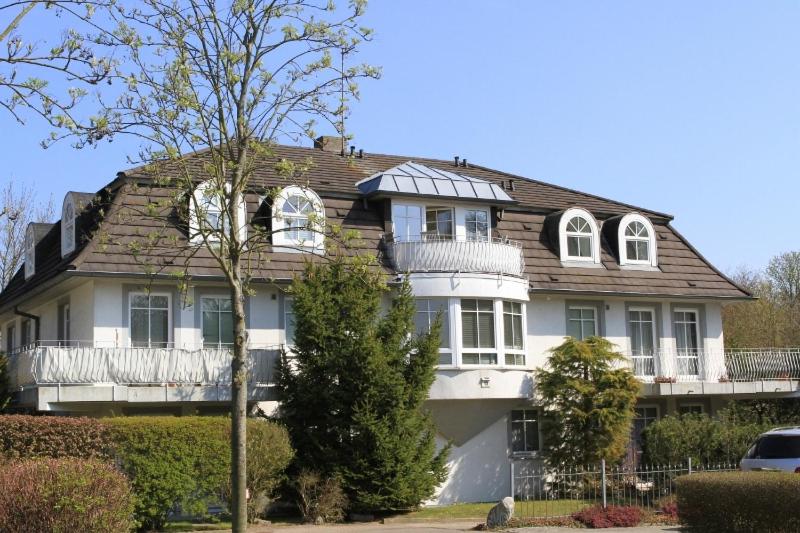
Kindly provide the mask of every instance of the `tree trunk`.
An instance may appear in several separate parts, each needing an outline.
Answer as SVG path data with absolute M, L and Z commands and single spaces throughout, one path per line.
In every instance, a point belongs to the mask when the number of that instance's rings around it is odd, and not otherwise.
M 232 428 L 231 437 L 231 461 L 232 469 L 231 474 L 232 500 L 231 504 L 232 526 L 233 533 L 242 533 L 246 530 L 247 524 L 246 447 L 247 385 L 247 363 L 248 355 L 244 305 L 244 296 L 241 279 L 238 275 L 238 268 L 234 268 L 235 282 L 231 284 L 231 296 L 234 327 L 234 345 L 232 362 L 231 405 Z

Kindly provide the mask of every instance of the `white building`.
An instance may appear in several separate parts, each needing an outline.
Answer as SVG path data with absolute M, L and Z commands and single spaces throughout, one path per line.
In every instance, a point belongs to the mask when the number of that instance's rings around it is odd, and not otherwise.
M 436 502 L 491 501 L 510 494 L 510 461 L 536 461 L 540 446 L 534 369 L 544 364 L 548 351 L 569 335 L 580 338 L 599 333 L 618 345 L 644 384 L 637 410 L 637 429 L 667 413 L 686 410 L 712 412 L 734 397 L 795 395 L 800 375 L 799 355 L 790 351 L 725 352 L 720 310 L 727 303 L 752 297 L 714 268 L 671 226 L 671 216 L 466 163 L 382 155 L 347 157 L 327 138 L 315 148 L 281 147 L 260 165 L 242 209 L 251 224 L 286 230 L 275 235 L 268 259 L 255 266 L 257 292 L 247 300 L 252 362 L 250 395 L 254 404 L 274 401 L 273 372 L 280 345 L 291 341 L 291 306 L 283 291 L 309 255 L 320 251 L 320 240 L 302 228 L 315 211 L 328 221 L 361 232 L 360 250 L 379 254 L 390 276 L 409 275 L 418 303 L 418 322 L 421 328 L 441 309 L 446 319 L 439 369 L 428 400 L 442 439 L 452 441 L 451 473 Z M 147 207 L 166 192 L 136 170 L 122 173 L 98 194 L 69 193 L 64 200 L 61 220 L 53 225 L 34 224 L 28 229 L 25 265 L 0 296 L 0 324 L 11 364 L 15 409 L 69 414 L 116 415 L 151 413 L 206 414 L 226 412 L 230 393 L 227 344 L 230 340 L 230 301 L 218 268 L 203 248 L 186 260 L 189 238 L 170 212 L 156 220 Z M 288 186 L 273 171 L 277 157 L 300 161 L 314 157 L 307 188 Z M 164 229 L 171 237 L 143 250 L 134 244 Z M 175 270 L 190 274 L 188 294 L 177 289 Z M 284 187 L 274 202 L 265 199 L 267 189 Z

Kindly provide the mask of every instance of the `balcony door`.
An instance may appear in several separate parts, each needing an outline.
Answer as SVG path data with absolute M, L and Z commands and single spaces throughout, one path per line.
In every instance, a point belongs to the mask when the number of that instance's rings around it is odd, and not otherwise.
M 655 366 L 654 353 L 656 344 L 655 335 L 655 314 L 653 309 L 649 308 L 632 308 L 628 311 L 631 349 L 631 353 L 634 369 L 634 374 L 638 377 L 651 377 L 655 376 Z
M 423 225 L 423 207 L 418 205 L 402 204 L 393 203 L 392 208 L 392 219 L 394 236 L 394 240 L 400 242 L 412 242 L 421 240 L 422 229 Z
M 677 359 L 678 375 L 684 378 L 697 378 L 699 374 L 699 358 L 700 344 L 698 312 L 693 309 L 675 309 L 673 319 L 677 352 Z
M 169 294 L 143 293 L 130 293 L 130 313 L 129 318 L 131 347 L 163 348 L 168 347 L 171 340 L 171 300 Z

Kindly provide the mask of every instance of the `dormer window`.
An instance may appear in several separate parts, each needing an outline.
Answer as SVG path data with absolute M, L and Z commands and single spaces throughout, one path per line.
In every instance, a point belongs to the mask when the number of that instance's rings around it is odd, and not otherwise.
M 620 265 L 640 265 L 657 267 L 657 260 L 656 245 L 653 226 L 648 219 L 640 214 L 633 213 L 625 216 L 620 220 L 618 237 L 620 261 Z
M 75 250 L 75 204 L 74 206 L 72 195 L 68 194 L 65 199 L 62 207 L 61 230 L 61 251 L 63 257 Z
M 215 184 L 212 179 L 198 185 L 190 202 L 190 239 L 192 243 L 219 242 L 227 236 L 230 228 L 231 217 L 226 208 L 230 198 L 230 184 L 226 184 L 224 191 Z M 238 208 L 238 217 L 240 224 L 239 239 L 245 241 L 247 234 L 246 204 L 243 198 Z
M 29 225 L 26 230 L 24 245 L 25 243 L 24 269 L 25 280 L 29 278 L 35 273 L 35 252 L 36 240 L 33 225 Z
M 597 224 L 593 216 L 585 210 L 573 207 L 562 214 L 559 225 L 559 248 L 562 262 L 595 263 L 600 263 L 599 244 L 599 233 Z
M 318 195 L 310 189 L 297 186 L 284 188 L 277 196 L 273 208 L 273 245 L 277 247 L 285 247 L 284 251 L 306 251 L 322 252 L 324 239 L 323 231 L 325 220 L 324 206 Z

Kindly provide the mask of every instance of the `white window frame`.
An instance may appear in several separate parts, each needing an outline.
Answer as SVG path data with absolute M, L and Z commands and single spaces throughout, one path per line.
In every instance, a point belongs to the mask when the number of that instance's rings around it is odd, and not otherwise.
M 392 201 L 391 211 L 392 221 L 392 232 L 394 240 L 398 242 L 418 242 L 422 241 L 422 236 L 425 232 L 426 226 L 426 206 L 420 203 L 403 201 L 399 202 Z M 418 216 L 416 218 L 419 223 L 419 233 L 408 231 L 408 220 L 414 220 L 414 218 L 408 214 L 408 210 L 414 210 Z M 401 209 L 405 211 L 404 215 L 399 217 Z M 408 235 L 403 236 L 403 233 L 408 233 Z M 402 224 L 406 228 L 401 228 Z
M 272 242 L 274 251 L 287 252 L 308 252 L 320 254 L 324 252 L 324 242 L 325 210 L 324 205 L 319 195 L 310 188 L 298 186 L 290 186 L 281 190 L 274 199 L 272 210 Z M 316 220 L 311 220 L 309 224 L 312 238 L 308 240 L 299 241 L 290 237 L 283 213 L 283 208 L 288 199 L 296 195 L 304 196 L 310 203 L 314 211 L 313 215 Z
M 501 366 L 503 354 L 503 350 L 499 347 L 501 342 L 497 335 L 503 331 L 498 331 L 498 318 L 497 313 L 498 301 L 490 298 L 472 297 L 457 298 L 457 306 L 459 328 L 458 329 L 459 365 L 468 368 L 473 368 L 481 366 L 494 368 Z M 463 339 L 462 300 L 482 300 L 492 302 L 493 327 L 494 331 L 494 347 L 490 348 L 468 348 L 464 346 Z M 484 363 L 480 362 L 480 355 L 478 363 L 464 363 L 464 356 L 470 354 L 496 354 L 496 363 Z M 488 311 L 481 311 L 476 314 L 484 313 L 488 313 Z M 480 338 L 478 342 L 480 345 Z
M 508 415 L 509 417 L 509 440 L 508 444 L 511 457 L 534 457 L 541 453 L 543 448 L 542 421 L 542 410 L 535 407 L 520 407 L 511 409 Z M 514 411 L 532 411 L 536 413 L 536 417 L 535 421 L 537 425 L 537 442 L 538 446 L 535 450 L 521 451 L 515 451 L 513 448 L 513 423 L 514 425 L 513 414 Z M 521 421 L 524 429 L 524 422 L 529 421 L 529 419 L 523 418 Z
M 439 301 L 443 302 L 447 313 L 447 329 L 442 331 L 447 334 L 449 339 L 449 347 L 440 347 L 439 351 L 440 355 L 445 354 L 450 356 L 451 364 L 445 364 L 437 363 L 436 367 L 443 368 L 448 368 L 456 366 L 455 356 L 456 352 L 454 345 L 453 327 L 451 309 L 451 299 L 439 297 L 414 297 L 415 307 L 419 301 Z M 427 309 L 421 312 L 417 306 L 415 313 L 425 312 L 428 316 L 429 325 L 435 313 L 430 310 L 430 304 Z
M 283 326 L 281 333 L 283 344 L 287 349 L 291 349 L 294 345 L 293 343 L 290 344 L 287 334 L 287 330 L 289 323 L 288 319 L 290 315 L 294 318 L 293 301 L 293 297 L 287 297 L 289 296 L 283 298 L 283 306 L 282 310 Z
M 465 207 L 460 209 L 461 215 L 459 222 L 463 229 L 463 240 L 469 242 L 491 242 L 492 236 L 491 225 L 491 210 L 486 208 L 478 207 Z M 467 229 L 467 214 L 470 212 L 483 212 L 486 216 L 486 222 L 487 226 L 485 239 L 470 239 L 468 230 Z
M 571 208 L 564 211 L 559 220 L 559 248 L 561 261 L 567 266 L 574 264 L 575 266 L 600 265 L 600 250 L 599 227 L 594 217 L 587 210 L 580 208 Z M 588 224 L 590 229 L 591 249 L 591 257 L 571 256 L 568 252 L 568 236 L 573 234 L 567 232 L 567 225 L 575 217 L 583 218 Z
M 526 306 L 524 302 L 513 300 L 503 299 L 505 300 L 499 300 L 500 316 L 499 322 L 500 326 L 499 330 L 502 336 L 502 342 L 498 344 L 502 347 L 502 360 L 501 365 L 510 368 L 523 368 L 527 366 L 526 335 L 527 331 L 526 324 Z M 520 306 L 521 324 L 521 334 L 522 344 L 521 348 L 508 348 L 505 344 L 505 310 L 504 306 L 506 302 L 513 304 L 517 304 Z M 509 364 L 505 359 L 509 355 L 516 357 L 522 355 L 522 363 L 518 364 Z
M 168 347 L 174 343 L 172 296 L 171 292 L 159 292 L 153 291 L 151 292 L 138 291 L 128 293 L 128 344 L 130 347 L 134 347 L 132 337 L 132 313 L 133 307 L 132 305 L 134 296 L 146 296 L 150 297 L 155 296 L 166 296 L 168 301 L 167 311 L 168 315 L 168 324 L 167 329 L 168 337 L 166 343 Z M 137 347 L 140 348 L 151 348 L 149 345 L 153 342 L 150 338 L 150 332 L 148 332 L 148 347 Z
M 27 280 L 35 274 L 35 257 L 36 239 L 34 231 L 33 223 L 30 223 L 26 229 L 25 236 L 24 276 Z
M 75 250 L 75 228 L 76 214 L 75 207 L 71 192 L 65 196 L 62 206 L 61 229 L 61 254 L 62 258 Z
M 673 337 L 675 341 L 677 370 L 680 371 L 680 359 L 695 359 L 697 368 L 697 374 L 679 374 L 683 380 L 698 379 L 702 372 L 702 362 L 700 356 L 703 350 L 704 340 L 701 336 L 700 323 L 700 309 L 687 307 L 687 308 L 676 307 L 672 309 L 672 318 Z M 676 326 L 678 323 L 685 324 L 690 324 L 690 322 L 676 320 L 675 313 L 692 313 L 694 316 L 694 327 L 696 335 L 697 343 L 694 353 L 688 352 L 681 353 L 681 349 L 678 346 Z
M 229 345 L 221 342 L 222 335 L 220 329 L 220 342 L 215 344 L 207 344 L 204 335 L 204 326 L 205 312 L 203 304 L 203 300 L 226 300 L 231 301 L 230 296 L 208 294 L 200 296 L 200 334 L 203 348 L 214 348 L 221 349 L 229 346 L 232 347 L 233 343 Z M 231 305 L 231 314 L 233 313 L 233 309 Z M 221 312 L 217 313 L 221 315 Z
M 593 312 L 593 316 L 594 328 L 595 332 L 594 336 L 600 336 L 599 325 L 599 312 L 597 306 L 587 305 L 567 305 L 567 315 L 566 320 L 568 325 L 571 320 L 574 320 L 569 317 L 569 310 L 590 310 Z M 582 323 L 585 321 L 582 318 L 580 321 Z M 576 339 L 579 340 L 585 340 L 585 336 L 584 339 Z M 581 326 L 581 330 L 583 330 L 583 326 Z M 568 330 L 566 334 L 569 334 Z
M 628 340 L 630 347 L 630 352 L 632 363 L 637 358 L 645 359 L 648 357 L 642 355 L 636 356 L 633 352 L 632 334 L 633 330 L 631 324 L 630 312 L 649 312 L 651 315 L 651 320 L 653 336 L 653 352 L 650 357 L 652 359 L 653 375 L 636 375 L 637 378 L 648 380 L 652 380 L 658 373 L 658 363 L 656 355 L 658 351 L 658 340 L 657 317 L 656 308 L 649 306 L 630 306 L 626 311 L 626 319 L 629 331 Z
M 216 243 L 221 240 L 219 235 L 225 228 L 224 222 L 222 228 L 207 228 L 205 224 L 201 223 L 200 217 L 202 213 L 198 212 L 198 207 L 207 209 L 205 214 L 219 211 L 221 216 L 224 211 L 224 205 L 214 206 L 213 209 L 204 206 L 210 202 L 222 201 L 216 193 L 206 194 L 205 190 L 212 189 L 216 186 L 213 180 L 208 180 L 199 184 L 193 192 L 189 207 L 189 220 L 190 242 L 194 244 L 201 244 L 205 242 Z M 239 237 L 243 243 L 247 238 L 247 222 L 246 201 L 243 194 L 238 209 L 238 217 L 240 222 Z M 230 192 L 230 183 L 225 183 L 226 192 Z M 209 233 L 204 240 L 203 232 Z M 232 221 L 228 220 L 228 227 Z
M 421 240 L 432 241 L 452 241 L 456 239 L 457 230 L 456 232 L 457 225 L 455 212 L 455 208 L 451 206 L 432 204 L 424 206 L 422 223 L 423 229 L 422 233 L 423 239 Z M 449 235 L 438 233 L 438 218 L 436 221 L 437 225 L 437 229 L 435 233 L 428 230 L 428 225 L 427 216 L 429 211 L 440 212 L 449 212 L 451 217 L 450 222 L 452 227 L 452 231 Z
M 619 254 L 621 266 L 646 266 L 654 268 L 658 267 L 657 252 L 657 247 L 654 227 L 648 218 L 638 213 L 631 213 L 622 217 L 619 224 L 618 231 Z M 627 240 L 633 240 L 642 241 L 643 239 L 629 237 L 625 235 L 627 227 L 633 222 L 639 222 L 644 226 L 648 233 L 648 260 L 642 260 L 631 259 L 627 257 Z

